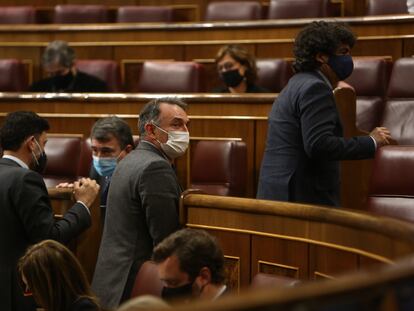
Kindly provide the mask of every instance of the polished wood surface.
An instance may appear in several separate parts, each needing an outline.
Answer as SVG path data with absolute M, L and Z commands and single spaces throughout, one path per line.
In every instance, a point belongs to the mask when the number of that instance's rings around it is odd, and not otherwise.
M 99 199 L 97 198 L 90 209 L 92 222 L 91 226 L 74 240 L 70 242 L 69 246 L 76 256 L 84 269 L 89 280 L 92 281 L 92 279 L 96 263 L 102 232 L 102 225 L 100 219 Z M 64 214 L 75 202 L 72 195 L 72 191 L 69 189 L 57 188 L 49 188 L 48 190 L 54 212 L 57 217 Z
M 252 198 L 256 196 L 257 183 L 267 135 L 267 117 L 277 94 L 246 94 L 242 95 L 222 94 L 174 94 L 189 103 L 188 112 L 191 121 L 190 132 L 192 137 L 211 138 L 238 138 L 245 142 L 247 146 L 248 175 L 247 196 Z M 18 110 L 32 110 L 47 118 L 51 126 L 51 133 L 69 133 L 82 134 L 88 138 L 93 123 L 98 119 L 111 114 L 115 114 L 125 119 L 130 125 L 134 133 L 137 134 L 137 123 L 138 113 L 146 102 L 152 99 L 165 96 L 165 94 L 81 94 L 7 93 L 1 93 L 0 98 L 0 119 L 4 118 L 7 112 Z M 371 159 L 365 161 L 349 161 L 343 163 L 342 176 L 342 198 L 343 206 L 350 208 L 363 209 L 368 189 Z M 343 116 L 342 121 L 348 137 L 360 133 L 355 127 L 355 109 L 354 95 L 345 89 L 342 100 L 338 100 L 338 106 Z M 177 160 L 177 170 L 180 182 L 185 187 L 188 181 L 188 168 L 187 163 L 192 160 L 186 156 Z
M 80 24 L 66 25 L 62 24 L 38 25 L 0 25 L 0 41 L 5 42 L 46 42 L 55 40 L 94 42 L 119 41 L 123 42 L 144 41 L 177 41 L 200 40 L 215 40 L 284 39 L 291 39 L 295 37 L 298 31 L 315 19 L 282 19 L 280 20 L 268 20 L 237 22 L 224 22 L 204 23 L 140 24 Z M 414 17 L 409 15 L 354 17 L 323 18 L 327 21 L 339 21 L 349 24 L 358 36 L 381 36 L 412 35 L 414 26 Z
M 227 296 L 214 301 L 200 301 L 190 304 L 185 304 L 172 308 L 176 311 L 189 311 L 193 310 L 204 311 L 265 311 L 269 310 L 278 311 L 313 310 L 375 310 L 390 311 L 401 310 L 401 305 L 408 306 L 412 301 L 412 288 L 407 284 L 411 284 L 414 278 L 414 258 L 410 257 L 399 261 L 394 265 L 347 274 L 337 279 L 323 282 L 311 282 L 290 288 L 268 288 L 246 292 L 239 296 Z
M 222 246 L 225 255 L 240 258 L 240 262 L 250 263 L 250 267 L 241 266 L 240 281 L 241 287 L 248 285 L 247 279 L 251 280 L 258 271 L 305 280 L 332 279 L 345 272 L 358 270 L 371 264 L 390 263 L 401 257 L 414 253 L 414 228 L 408 223 L 392 219 L 344 209 L 336 209 L 310 205 L 271 201 L 213 196 L 189 193 L 183 195 L 180 208 L 181 223 L 189 227 L 204 229 L 217 237 Z M 249 250 L 251 253 L 250 257 L 245 257 Z M 233 285 L 239 282 L 232 280 Z

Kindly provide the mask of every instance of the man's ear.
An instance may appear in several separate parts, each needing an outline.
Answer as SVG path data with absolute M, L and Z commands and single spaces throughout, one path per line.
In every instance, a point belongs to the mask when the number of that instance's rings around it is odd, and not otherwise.
M 315 57 L 316 61 L 317 61 L 322 64 L 327 63 L 329 59 L 329 56 L 323 53 L 319 52 L 318 52 Z
M 203 267 L 200 271 L 199 276 L 201 284 L 199 285 L 204 286 L 208 284 L 211 283 L 212 279 L 211 278 L 211 272 L 209 268 L 207 267 Z
M 128 144 L 125 149 L 126 153 L 129 153 L 133 150 L 133 146 L 129 144 Z
M 144 127 L 145 129 L 146 134 L 152 136 L 156 135 L 155 134 L 154 131 L 155 127 L 154 125 L 150 123 L 146 123 Z
M 35 142 L 35 137 L 33 135 L 29 137 L 24 141 L 23 145 L 24 143 L 31 153 L 35 148 L 34 144 L 35 145 L 36 143 Z

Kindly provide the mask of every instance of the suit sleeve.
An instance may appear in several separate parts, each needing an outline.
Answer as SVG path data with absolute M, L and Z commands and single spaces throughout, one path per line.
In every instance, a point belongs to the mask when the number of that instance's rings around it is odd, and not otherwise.
M 20 186 L 16 190 L 14 194 L 16 208 L 27 234 L 29 239 L 34 243 L 46 239 L 53 239 L 63 243 L 67 242 L 76 236 L 81 232 L 90 226 L 91 222 L 90 216 L 87 210 L 82 204 L 76 203 L 66 212 L 61 220 L 55 221 L 53 212 L 45 185 L 41 176 L 34 172 L 30 171 L 24 175 Z
M 348 139 L 335 134 L 335 129 L 340 121 L 339 116 L 332 92 L 322 81 L 314 84 L 305 91 L 303 96 L 299 100 L 299 111 L 304 148 L 309 157 L 316 159 L 337 160 L 353 160 L 369 158 L 373 157 L 375 153 L 375 144 L 371 137 L 367 136 L 361 136 L 353 137 Z
M 165 161 L 157 161 L 149 165 L 143 172 L 139 185 L 139 190 L 149 232 L 154 242 L 154 246 L 160 242 L 171 233 L 177 230 L 179 225 L 178 216 L 178 210 L 179 198 L 177 192 L 177 182 L 173 171 L 169 164 Z

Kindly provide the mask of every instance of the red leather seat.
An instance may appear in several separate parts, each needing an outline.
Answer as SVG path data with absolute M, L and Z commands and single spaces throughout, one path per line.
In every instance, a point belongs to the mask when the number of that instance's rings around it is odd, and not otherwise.
M 139 92 L 156 93 L 175 93 L 198 92 L 204 92 L 204 87 L 203 74 L 204 70 L 202 65 L 194 62 L 167 62 L 147 61 L 149 62 L 144 62 L 138 84 L 137 88 Z
M 381 125 L 385 126 L 390 130 L 393 137 L 399 144 L 408 145 L 414 145 L 414 114 L 412 113 L 414 110 L 414 90 L 413 86 L 414 76 L 414 58 L 399 58 L 394 64 L 388 88 L 388 98 L 385 104 Z
M 27 90 L 28 86 L 28 82 L 23 63 L 16 59 L 0 59 L 0 92 L 19 92 Z
M 414 173 L 414 146 L 387 146 L 381 148 L 377 151 L 373 166 L 368 199 L 368 210 L 375 213 L 380 214 L 414 222 Z
M 69 136 L 62 134 L 62 136 L 58 135 L 49 136 L 47 144 L 45 146 L 45 151 L 48 158 L 47 165 L 43 175 L 47 187 L 53 187 L 62 182 L 72 182 L 78 179 L 79 166 L 82 144 L 82 137 L 79 135 Z
M 119 67 L 116 61 L 110 60 L 76 60 L 76 66 L 79 70 L 89 74 L 95 76 L 104 81 L 107 85 L 110 92 L 117 92 L 121 90 L 121 80 Z
M 408 0 L 368 0 L 367 3 L 367 10 L 366 15 L 377 15 L 398 14 L 408 14 L 407 1 Z
M 258 71 L 257 75 L 257 79 L 256 83 L 260 86 L 265 88 L 272 92 L 278 93 L 284 88 L 293 74 L 292 66 L 285 60 L 281 59 L 258 59 L 256 63 Z
M 389 79 L 389 74 L 392 63 L 384 59 L 378 58 L 354 58 L 354 70 L 351 76 L 345 81 L 354 88 L 357 96 L 357 115 L 356 117 L 357 127 L 361 130 L 369 132 L 376 127 L 380 125 L 383 111 L 386 92 Z
M 36 12 L 33 6 L 2 6 L 0 9 L 0 24 L 31 24 L 36 23 Z
M 269 7 L 268 18 L 271 19 L 283 19 L 302 18 L 323 17 L 328 16 L 328 12 L 329 0 L 271 0 Z
M 107 11 L 106 7 L 102 5 L 56 5 L 54 12 L 54 23 L 70 24 L 79 23 L 103 23 L 108 22 Z
M 122 23 L 129 23 L 133 22 L 137 23 L 142 22 L 171 22 L 173 15 L 173 11 L 171 7 L 163 6 L 123 6 L 118 8 L 117 13 L 117 22 Z
M 245 142 L 233 141 L 206 141 L 198 142 L 191 146 L 192 153 L 191 157 L 190 188 L 200 189 L 207 194 L 229 196 L 237 196 L 242 197 L 246 195 L 247 167 L 247 150 Z
M 158 273 L 157 267 L 155 263 L 151 261 L 147 261 L 142 264 L 136 277 L 134 285 L 131 294 L 131 298 L 143 295 L 150 295 L 154 296 L 161 297 L 162 287 L 163 289 L 163 283 L 160 279 Z
M 262 14 L 262 10 L 260 2 L 256 1 L 225 1 L 221 2 L 213 2 L 209 3 L 206 10 L 205 19 L 207 21 L 223 21 L 246 20 L 256 20 L 260 19 Z

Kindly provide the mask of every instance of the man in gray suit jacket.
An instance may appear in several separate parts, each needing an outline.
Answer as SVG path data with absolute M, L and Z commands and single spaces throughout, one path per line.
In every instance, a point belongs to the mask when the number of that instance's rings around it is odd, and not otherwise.
M 45 166 L 47 159 L 44 150 L 47 139 L 48 122 L 33 112 L 25 111 L 17 111 L 7 115 L 0 133 L 3 156 L 0 161 L 0 311 L 12 311 L 35 310 L 34 304 L 30 298 L 23 297 L 23 290 L 19 284 L 19 278 L 17 274 L 17 261 L 30 245 L 45 239 L 54 239 L 63 243 L 67 242 L 90 226 L 91 220 L 89 208 L 97 196 L 99 188 L 95 181 L 84 179 L 75 183 L 73 189 L 74 196 L 77 201 L 63 216 L 61 220 L 55 220 L 45 184 L 41 175 L 36 172 L 41 172 Z
M 185 109 L 186 105 L 178 99 L 172 99 L 164 98 L 151 101 L 144 107 L 139 116 L 139 128 L 141 140 L 137 148 L 130 153 L 118 164 L 112 177 L 108 196 L 106 216 L 103 235 L 94 276 L 92 286 L 104 308 L 115 308 L 123 301 L 129 298 L 136 275 L 142 262 L 151 258 L 153 247 L 171 233 L 178 229 L 178 211 L 181 189 L 172 166 L 172 161 L 186 152 L 189 142 L 189 135 L 187 127 L 188 119 Z
M 352 160 L 370 158 L 374 156 L 376 148 L 388 144 L 391 137 L 387 128 L 376 128 L 367 136 L 344 138 L 342 126 L 333 95 L 333 90 L 340 80 L 344 80 L 352 73 L 353 63 L 350 51 L 355 42 L 355 37 L 347 27 L 338 23 L 313 22 L 298 34 L 294 48 L 295 59 L 294 68 L 296 72 L 275 102 L 269 115 L 268 136 L 260 174 L 257 198 L 264 199 L 298 202 L 336 206 L 340 205 L 340 193 L 339 160 Z

